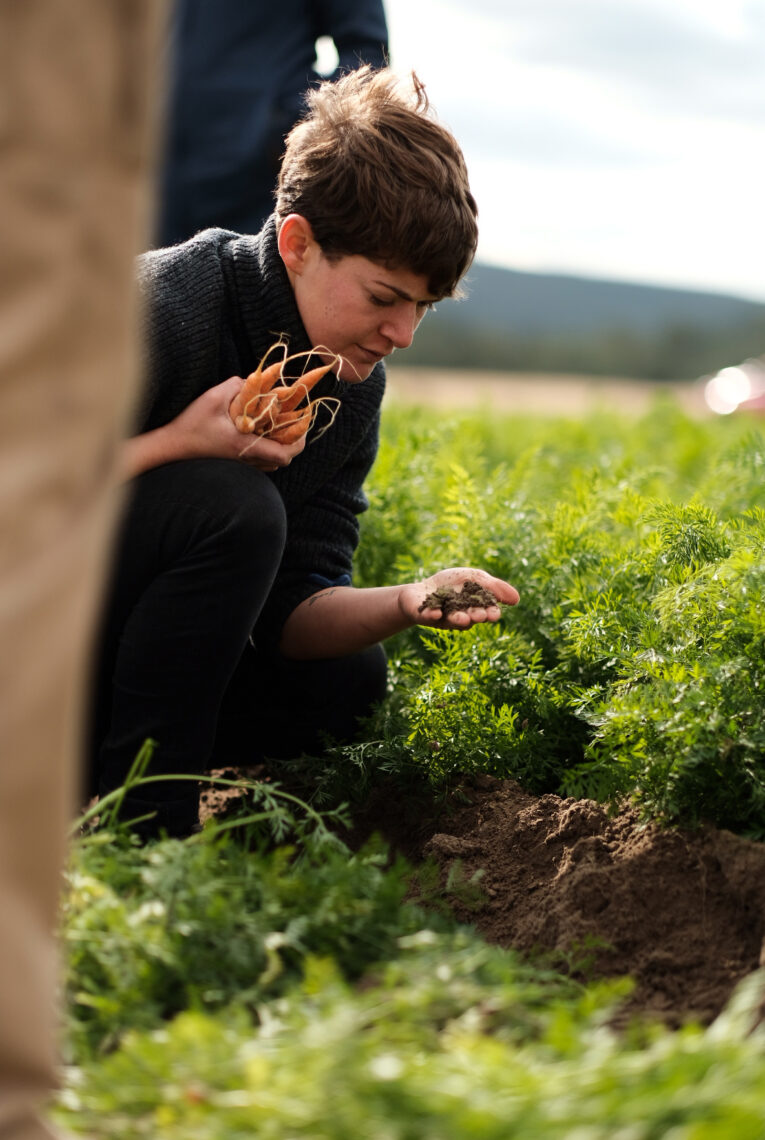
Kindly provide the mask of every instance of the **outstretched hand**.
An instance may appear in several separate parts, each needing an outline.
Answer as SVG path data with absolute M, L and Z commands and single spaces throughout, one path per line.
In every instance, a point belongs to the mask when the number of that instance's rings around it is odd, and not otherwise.
M 429 595 L 440 589 L 452 589 L 460 591 L 464 583 L 471 580 L 492 593 L 499 604 L 514 605 L 519 602 L 519 593 L 512 585 L 479 569 L 466 567 L 443 569 L 425 580 L 401 586 L 399 596 L 399 605 L 405 617 L 415 624 L 445 629 L 466 630 L 479 623 L 496 622 L 501 616 L 500 605 L 475 606 L 465 610 L 458 610 L 446 615 L 441 608 L 420 608 Z

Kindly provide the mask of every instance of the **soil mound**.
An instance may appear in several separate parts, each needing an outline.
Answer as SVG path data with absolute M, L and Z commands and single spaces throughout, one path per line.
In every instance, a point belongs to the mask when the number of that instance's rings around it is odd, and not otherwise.
M 468 802 L 455 808 L 423 846 L 423 854 L 434 858 L 445 876 L 456 859 L 467 879 L 480 870 L 485 898 L 477 911 L 455 909 L 460 918 L 475 925 L 489 942 L 523 951 L 547 950 L 575 956 L 584 948 L 593 958 L 595 976 L 630 975 L 637 984 L 619 1019 L 638 1013 L 676 1025 L 693 1018 L 707 1023 L 721 1011 L 739 980 L 762 964 L 765 929 L 765 846 L 710 827 L 690 832 L 641 824 L 632 810 L 612 816 L 594 801 L 530 796 L 513 782 L 481 777 L 467 794 Z
M 688 831 L 641 824 L 632 809 L 613 815 L 594 801 L 530 795 L 513 782 L 479 775 L 466 783 L 435 812 L 415 796 L 380 787 L 358 816 L 351 843 L 356 846 L 375 831 L 416 865 L 427 858 L 436 862 L 444 885 L 453 869 L 462 883 L 478 875 L 479 895 L 460 902 L 460 890 L 449 901 L 459 919 L 474 926 L 491 943 L 528 953 L 551 952 L 560 963 L 589 958 L 587 977 L 632 976 L 636 988 L 617 1015 L 619 1023 L 639 1014 L 675 1027 L 692 1019 L 708 1023 L 723 1009 L 739 980 L 765 963 L 765 846 L 710 827 Z M 207 813 L 223 807 L 210 796 Z

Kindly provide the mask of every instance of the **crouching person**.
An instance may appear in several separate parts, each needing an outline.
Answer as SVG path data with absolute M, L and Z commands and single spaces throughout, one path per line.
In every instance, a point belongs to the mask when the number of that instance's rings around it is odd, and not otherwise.
M 92 718 L 92 790 L 103 795 L 121 784 L 146 737 L 158 741 L 150 773 L 201 773 L 215 762 L 248 765 L 265 756 L 289 757 L 320 750 L 325 734 L 344 742 L 386 690 L 384 639 L 416 623 L 458 630 L 500 617 L 497 605 L 450 615 L 420 606 L 431 590 L 475 578 L 502 603 L 518 602 L 514 587 L 475 568 L 442 569 L 422 583 L 356 589 L 352 579 L 359 515 L 367 505 L 362 487 L 376 456 L 387 356 L 409 345 L 429 306 L 455 293 L 477 247 L 476 209 L 461 151 L 451 133 L 434 118 L 419 80 L 400 81 L 390 71 L 365 68 L 311 92 L 307 114 L 287 138 L 273 213 L 256 236 L 210 228 L 183 244 L 145 254 L 139 265 L 145 308 L 146 386 L 136 435 L 125 443 L 123 470 L 131 483 L 100 640 Z M 288 443 L 236 430 L 229 409 L 257 365 L 286 357 L 285 378 L 324 363 L 331 366 L 309 394 L 315 410 L 308 433 Z M 135 789 L 124 803 L 126 817 L 155 812 L 152 828 L 185 835 L 198 820 L 196 784 L 166 781 Z

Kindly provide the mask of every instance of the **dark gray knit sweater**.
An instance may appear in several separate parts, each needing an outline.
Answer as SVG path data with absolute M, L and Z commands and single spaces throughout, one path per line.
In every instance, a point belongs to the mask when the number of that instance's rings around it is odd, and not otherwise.
M 277 247 L 275 222 L 272 216 L 258 236 L 242 236 L 225 230 L 206 230 L 181 245 L 148 253 L 139 258 L 139 279 L 144 300 L 146 383 L 136 429 L 142 432 L 168 423 L 202 392 L 235 374 L 245 377 L 282 333 L 288 338 L 290 353 L 311 348 Z M 364 383 L 348 384 L 328 373 L 311 395 L 334 395 L 342 401 L 334 424 L 314 443 L 309 432 L 307 448 L 287 467 L 271 474 L 285 504 L 288 522 L 287 545 L 274 589 L 258 625 L 257 638 L 272 643 L 287 616 L 302 600 L 328 583 L 349 584 L 359 531 L 357 517 L 367 506 L 362 486 L 377 452 L 380 405 L 385 385 L 384 367 L 379 364 Z

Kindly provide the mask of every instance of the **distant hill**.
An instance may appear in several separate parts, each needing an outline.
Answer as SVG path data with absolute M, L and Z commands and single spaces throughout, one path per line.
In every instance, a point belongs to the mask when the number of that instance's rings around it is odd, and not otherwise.
M 502 328 L 523 334 L 535 331 L 565 331 L 588 332 L 614 328 L 653 333 L 670 324 L 735 325 L 765 313 L 765 305 L 725 295 L 571 276 L 539 274 L 477 264 L 472 267 L 465 282 L 466 298 L 444 306 L 450 322 L 467 323 L 474 327 Z
M 727 295 L 561 275 L 535 274 L 476 263 L 465 281 L 466 296 L 459 301 L 444 301 L 425 320 L 412 347 L 401 356 L 401 363 L 506 368 L 523 368 L 617 374 L 663 379 L 687 378 L 765 351 L 765 305 Z

